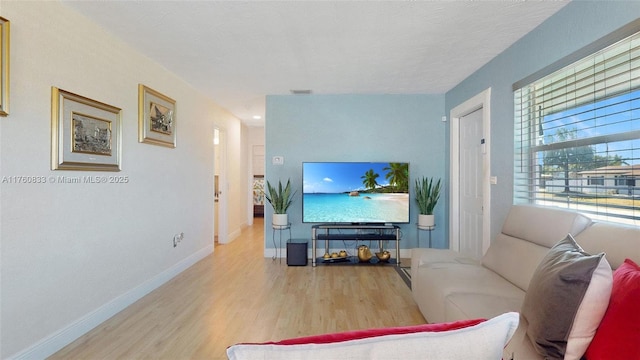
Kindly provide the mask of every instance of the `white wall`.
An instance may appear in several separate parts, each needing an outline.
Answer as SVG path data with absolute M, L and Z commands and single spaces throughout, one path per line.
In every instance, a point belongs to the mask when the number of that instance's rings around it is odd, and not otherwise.
M 249 173 L 252 175 L 264 175 L 265 171 L 264 147 L 265 145 L 265 127 L 249 127 L 248 142 L 248 148 L 252 157 L 252 159 Z
M 227 129 L 230 184 L 245 184 L 247 160 L 241 145 L 243 130 L 239 120 L 161 66 L 138 53 L 77 13 L 57 2 L 0 2 L 0 15 L 11 21 L 11 65 L 10 116 L 0 119 L 0 177 L 111 175 L 128 176 L 128 184 L 18 184 L 5 182 L 0 184 L 1 316 L 0 358 L 17 357 L 40 358 L 57 349 L 161 284 L 213 250 L 213 124 Z M 51 124 L 51 85 L 122 109 L 122 172 L 104 173 L 50 170 Z M 176 100 L 177 114 L 177 149 L 138 143 L 137 83 L 144 84 Z M 229 214 L 229 232 L 238 231 L 244 223 L 246 195 L 232 186 L 229 203 L 236 204 Z M 177 248 L 172 245 L 173 235 L 184 231 L 185 238 Z

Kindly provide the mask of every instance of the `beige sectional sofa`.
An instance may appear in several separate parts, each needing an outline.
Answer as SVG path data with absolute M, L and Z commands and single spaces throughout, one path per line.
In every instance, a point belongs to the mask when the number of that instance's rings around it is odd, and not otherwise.
M 612 269 L 618 268 L 627 257 L 640 264 L 640 228 L 595 222 L 577 212 L 526 205 L 514 205 L 510 210 L 500 233 L 492 242 L 482 259 L 473 259 L 451 250 L 418 248 L 412 250 L 411 269 L 413 297 L 428 322 L 447 322 L 465 319 L 490 318 L 506 312 L 520 312 L 532 276 L 550 248 L 570 234 L 585 251 L 591 254 L 604 253 Z M 521 318 L 519 327 L 504 353 L 504 359 L 541 359 L 526 336 L 527 321 Z

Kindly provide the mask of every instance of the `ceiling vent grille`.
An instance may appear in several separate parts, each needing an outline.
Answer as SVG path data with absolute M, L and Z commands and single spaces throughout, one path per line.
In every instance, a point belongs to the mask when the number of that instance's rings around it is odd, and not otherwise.
M 293 89 L 295 90 L 290 90 L 291 94 L 296 95 L 308 95 L 312 93 L 312 90 L 308 89 L 304 90 L 305 89 Z

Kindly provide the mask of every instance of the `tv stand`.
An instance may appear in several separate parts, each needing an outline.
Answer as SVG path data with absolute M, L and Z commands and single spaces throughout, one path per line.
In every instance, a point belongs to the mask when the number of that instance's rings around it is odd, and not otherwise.
M 312 226 L 312 266 L 315 267 L 318 261 L 324 261 L 324 258 L 317 258 L 317 240 L 325 240 L 325 253 L 329 253 L 329 242 L 338 240 L 373 241 L 378 241 L 380 252 L 383 248 L 382 241 L 395 241 L 396 254 L 395 261 L 398 267 L 400 263 L 400 253 L 399 249 L 400 235 L 400 229 L 398 225 L 384 224 L 320 224 Z M 340 230 L 350 231 L 349 233 L 335 232 Z

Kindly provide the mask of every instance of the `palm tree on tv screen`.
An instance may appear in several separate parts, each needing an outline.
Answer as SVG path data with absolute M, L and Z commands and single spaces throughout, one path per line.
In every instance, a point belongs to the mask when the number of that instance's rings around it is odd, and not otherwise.
M 363 176 L 360 177 L 363 179 L 363 185 L 368 189 L 375 189 L 375 188 L 380 185 L 377 183 L 377 179 L 379 176 L 379 174 L 375 173 L 373 169 L 369 169 Z
M 408 163 L 389 163 L 389 166 L 382 169 L 387 172 L 385 177 L 389 182 L 389 184 L 393 187 L 395 192 L 408 192 Z

